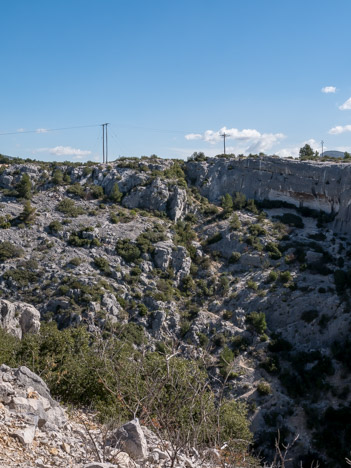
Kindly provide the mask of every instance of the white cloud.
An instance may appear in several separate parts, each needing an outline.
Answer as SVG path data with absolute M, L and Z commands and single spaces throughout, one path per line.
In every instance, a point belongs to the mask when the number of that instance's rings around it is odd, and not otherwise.
M 339 107 L 340 110 L 351 110 L 351 98 L 350 98 L 346 101 L 340 106 Z
M 325 86 L 327 87 L 323 87 L 321 90 L 322 93 L 327 93 L 325 94 L 334 93 L 336 92 L 336 87 L 332 86 Z
M 38 128 L 37 130 L 36 128 L 36 133 L 47 133 L 48 131 L 47 129 L 43 128 Z
M 24 128 L 20 128 L 16 130 L 18 131 L 16 132 L 21 133 L 25 131 L 25 129 Z
M 204 134 L 194 133 L 185 135 L 186 140 L 202 140 L 211 144 L 216 144 L 223 140 L 222 136 L 225 132 L 227 136 L 227 140 L 236 140 L 239 145 L 235 147 L 237 151 L 244 153 L 254 153 L 263 152 L 269 150 L 273 145 L 277 143 L 285 137 L 285 135 L 281 133 L 261 133 L 255 129 L 245 129 L 241 130 L 234 128 L 228 129 L 224 127 L 218 131 L 208 130 L 203 133 Z
M 185 135 L 186 140 L 201 140 L 203 135 L 199 134 L 192 133 L 190 134 Z
M 70 146 L 57 146 L 53 148 L 40 148 L 35 151 L 36 152 L 48 152 L 53 155 L 58 156 L 73 156 L 77 159 L 80 159 L 91 154 L 91 151 L 87 150 L 83 150 L 75 148 L 73 148 Z
M 328 133 L 334 135 L 338 135 L 347 132 L 351 132 L 351 125 L 346 125 L 344 126 L 337 126 L 330 129 Z

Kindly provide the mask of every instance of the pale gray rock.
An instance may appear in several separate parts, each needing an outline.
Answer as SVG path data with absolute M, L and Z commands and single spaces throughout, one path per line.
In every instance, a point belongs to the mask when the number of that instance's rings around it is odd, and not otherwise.
M 127 453 L 132 459 L 137 460 L 145 460 L 148 456 L 148 448 L 146 440 L 142 429 L 139 422 L 138 418 L 135 419 L 125 424 L 116 431 L 110 441 L 111 446 L 117 446 Z
M 20 338 L 26 333 L 37 333 L 40 329 L 40 312 L 32 305 L 22 302 L 11 302 L 0 298 L 0 327 L 9 333 Z
M 37 393 L 45 398 L 49 401 L 51 405 L 58 405 L 51 397 L 47 386 L 45 382 L 36 374 L 31 371 L 25 366 L 22 366 L 14 370 L 14 376 L 16 380 L 17 385 L 24 387 L 25 389 L 29 388 L 33 388 Z
M 184 189 L 180 189 L 176 185 L 170 189 L 166 180 L 165 182 L 159 178 L 156 178 L 149 184 L 145 186 L 139 186 L 132 189 L 129 193 L 125 195 L 122 201 L 123 206 L 130 208 L 139 208 L 158 211 L 167 213 L 170 219 L 177 221 L 181 217 L 185 210 L 186 206 L 186 193 Z
M 18 438 L 20 442 L 24 445 L 31 445 L 34 439 L 36 430 L 36 426 L 28 426 L 23 429 L 20 429 L 13 433 L 14 436 Z
M 177 285 L 185 277 L 189 275 L 191 266 L 191 260 L 185 247 L 179 245 L 172 253 L 172 265 L 174 269 Z
M 174 220 L 175 222 L 182 218 L 182 217 L 186 212 L 187 195 L 185 190 L 175 186 L 174 190 L 168 201 L 168 212 L 170 219 Z
M 155 249 L 153 255 L 153 260 L 156 267 L 161 269 L 164 271 L 169 267 L 172 257 L 173 243 L 169 241 L 163 241 L 155 244 L 154 247 Z

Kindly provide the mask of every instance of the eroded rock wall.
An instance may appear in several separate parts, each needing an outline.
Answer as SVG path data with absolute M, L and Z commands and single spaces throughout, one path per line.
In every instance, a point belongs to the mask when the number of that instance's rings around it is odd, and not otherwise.
M 327 162 L 323 163 L 311 162 L 303 162 L 272 157 L 264 157 L 262 158 L 230 159 L 230 160 L 215 158 L 202 162 L 191 161 L 187 163 L 187 175 L 190 182 L 199 188 L 200 192 L 212 202 L 219 202 L 221 197 L 227 193 L 233 195 L 237 192 L 245 193 L 246 197 L 261 201 L 266 200 L 278 200 L 293 204 L 298 207 L 305 207 L 335 215 L 332 228 L 339 233 L 351 233 L 351 164 Z

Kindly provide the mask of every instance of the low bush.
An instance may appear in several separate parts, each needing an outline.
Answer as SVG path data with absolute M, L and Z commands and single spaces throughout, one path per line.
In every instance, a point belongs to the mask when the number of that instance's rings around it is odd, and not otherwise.
M 58 211 L 69 217 L 77 217 L 85 213 L 85 210 L 81 207 L 77 206 L 73 200 L 68 198 L 64 198 L 56 207 L 57 211 Z
M 15 258 L 21 257 L 24 253 L 24 250 L 20 247 L 15 245 L 8 241 L 0 241 L 0 262 L 3 262 L 10 259 Z
M 116 246 L 116 250 L 117 254 L 121 256 L 127 263 L 135 262 L 140 259 L 142 253 L 138 246 L 130 241 L 126 239 L 121 239 L 117 241 Z
M 240 260 L 241 256 L 240 252 L 232 252 L 232 253 L 229 259 L 229 263 L 234 264 L 238 262 Z
M 264 312 L 251 312 L 250 314 L 246 316 L 246 320 L 247 324 L 259 334 L 262 334 L 266 331 L 267 327 L 266 318 Z

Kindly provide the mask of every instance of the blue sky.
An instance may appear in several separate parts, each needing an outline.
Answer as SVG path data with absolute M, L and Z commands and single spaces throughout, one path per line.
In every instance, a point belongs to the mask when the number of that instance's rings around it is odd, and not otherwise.
M 237 154 L 262 151 L 268 154 L 295 155 L 306 141 L 319 151 L 322 138 L 327 149 L 351 150 L 351 73 L 349 24 L 351 15 L 351 2 L 347 0 L 216 0 L 50 0 L 0 0 L 1 11 L 0 74 L 0 133 L 16 133 L 0 136 L 0 153 L 43 160 L 101 160 L 101 123 L 109 121 L 109 158 L 156 154 L 163 157 L 187 158 L 195 151 L 202 151 L 211 156 L 222 152 L 222 140 L 219 134 L 224 128 L 229 135 L 227 149 Z M 96 124 L 96 127 L 53 131 L 45 130 Z

